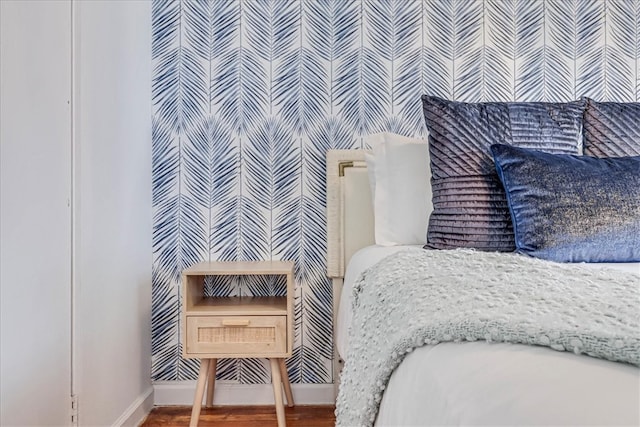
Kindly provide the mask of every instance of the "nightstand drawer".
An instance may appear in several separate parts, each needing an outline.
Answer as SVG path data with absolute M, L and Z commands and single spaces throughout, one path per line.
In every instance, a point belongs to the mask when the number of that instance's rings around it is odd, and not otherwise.
M 188 316 L 186 328 L 187 332 L 186 354 L 219 354 L 219 356 L 245 354 L 249 356 L 255 354 L 284 353 L 287 349 L 286 336 L 287 338 L 286 316 Z

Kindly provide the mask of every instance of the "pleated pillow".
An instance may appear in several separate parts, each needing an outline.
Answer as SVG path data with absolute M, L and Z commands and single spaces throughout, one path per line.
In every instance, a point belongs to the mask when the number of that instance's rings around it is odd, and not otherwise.
M 584 154 L 600 158 L 609 157 L 635 156 L 640 155 L 640 103 L 597 102 L 588 98 L 584 115 Z
M 481 250 L 510 252 L 515 250 L 513 229 L 504 189 L 497 175 L 489 146 L 495 144 L 504 144 L 552 153 L 582 154 L 582 119 L 585 104 L 583 100 L 566 103 L 522 103 L 512 102 L 462 103 L 425 95 L 422 99 L 425 119 L 429 134 L 429 142 L 433 211 L 429 219 L 426 247 L 435 249 L 474 248 Z

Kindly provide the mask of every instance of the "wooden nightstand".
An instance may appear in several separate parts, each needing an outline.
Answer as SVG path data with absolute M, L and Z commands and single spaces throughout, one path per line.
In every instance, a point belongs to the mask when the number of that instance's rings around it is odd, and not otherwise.
M 182 272 L 182 291 L 183 301 L 181 314 L 183 358 L 201 358 L 201 363 L 192 412 L 190 426 L 197 426 L 205 388 L 208 383 L 206 406 L 212 406 L 217 358 L 268 358 L 270 362 L 278 426 L 285 427 L 285 421 L 282 390 L 283 386 L 288 406 L 294 406 L 292 394 L 284 359 L 291 356 L 293 344 L 293 298 L 294 294 L 293 261 L 258 261 L 254 262 L 202 262 Z M 286 296 L 252 297 L 248 296 L 234 297 L 204 297 L 204 280 L 206 276 L 238 276 L 242 275 L 280 275 L 286 277 Z

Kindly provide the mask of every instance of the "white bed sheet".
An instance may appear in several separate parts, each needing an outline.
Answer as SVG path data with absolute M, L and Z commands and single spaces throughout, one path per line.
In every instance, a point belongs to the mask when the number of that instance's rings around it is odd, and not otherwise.
M 478 341 L 471 343 L 446 343 L 418 348 L 408 356 L 392 375 L 385 391 L 376 423 L 376 426 L 482 425 L 640 425 L 640 368 L 540 347 Z M 348 329 L 351 322 L 351 297 L 353 284 L 362 272 L 388 255 L 404 249 L 423 250 L 418 246 L 401 246 L 391 247 L 372 246 L 361 249 L 353 256 L 347 268 L 340 302 L 336 332 L 336 344 L 340 355 L 345 358 L 348 347 Z M 640 276 L 640 263 L 584 264 L 585 268 L 612 268 L 634 272 Z

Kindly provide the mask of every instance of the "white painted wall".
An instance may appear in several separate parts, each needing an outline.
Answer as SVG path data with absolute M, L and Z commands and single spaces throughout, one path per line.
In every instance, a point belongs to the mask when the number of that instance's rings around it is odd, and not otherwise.
M 71 278 L 71 132 L 70 98 L 71 94 L 71 1 L 42 2 L 10 1 L 1 0 L 0 5 L 0 253 L 0 425 L 68 425 L 70 421 L 71 352 L 70 348 Z
M 0 300 L 1 330 L 0 425 L 70 425 L 71 361 L 71 294 L 73 273 L 76 298 L 76 337 L 74 357 L 73 388 L 79 399 L 79 420 L 81 425 L 135 425 L 153 402 L 150 377 L 151 255 L 151 210 L 150 1 L 65 1 L 0 1 L 1 131 Z M 72 166 L 72 79 L 75 83 L 76 160 Z M 75 183 L 74 204 L 70 205 L 73 182 Z M 72 51 L 75 57 L 72 76 Z M 72 225 L 72 208 L 76 219 Z M 72 241 L 76 251 L 72 258 Z
M 150 374 L 151 350 L 151 105 L 151 1 L 113 1 L 76 2 L 76 85 L 77 185 L 76 224 L 77 332 L 78 375 L 76 381 L 80 413 L 80 425 L 108 425 L 126 421 L 139 404 L 152 403 Z M 128 421 L 137 421 L 135 413 Z

